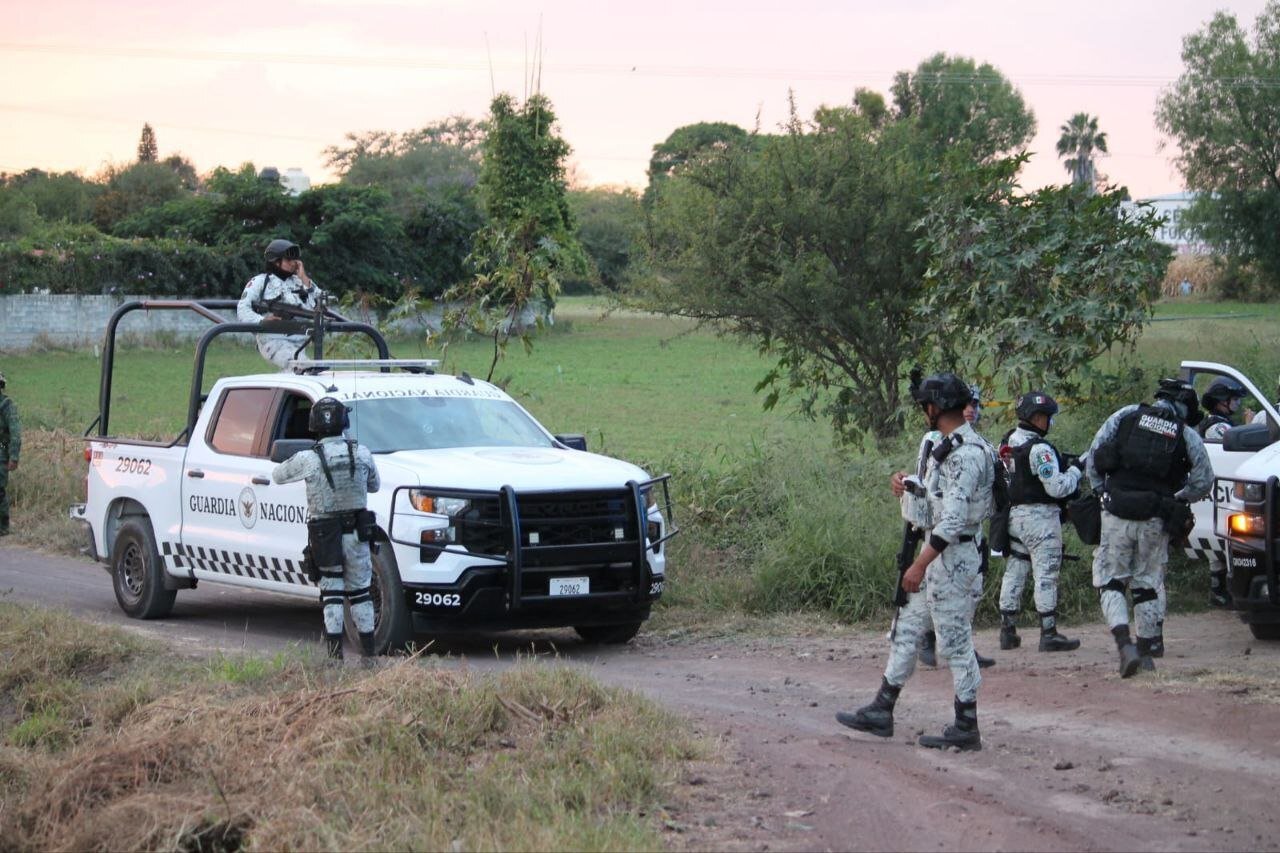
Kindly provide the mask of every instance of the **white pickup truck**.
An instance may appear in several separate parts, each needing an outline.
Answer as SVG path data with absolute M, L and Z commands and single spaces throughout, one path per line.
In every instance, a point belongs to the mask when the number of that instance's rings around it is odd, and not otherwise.
M 1216 478 L 1211 496 L 1192 505 L 1196 524 L 1189 538 L 1188 556 L 1199 561 L 1212 559 L 1226 565 L 1234 609 L 1258 639 L 1280 639 L 1280 595 L 1277 590 L 1275 548 L 1276 527 L 1275 502 L 1276 479 L 1280 472 L 1280 413 L 1254 383 L 1236 368 L 1215 362 L 1183 361 L 1181 376 L 1202 392 L 1217 376 L 1235 378 L 1249 393 L 1266 416 L 1263 422 L 1232 427 L 1221 440 L 1204 440 Z
M 467 377 L 435 374 L 431 363 L 390 359 L 380 335 L 371 327 L 331 317 L 319 333 L 358 332 L 374 338 L 382 358 L 356 362 L 315 359 L 303 371 L 219 378 L 205 395 L 200 392 L 206 348 L 216 335 L 267 329 L 222 320 L 208 310 L 226 307 L 220 299 L 191 303 L 127 303 L 107 326 L 98 434 L 87 439 L 87 501 L 72 507 L 70 516 L 87 524 L 92 555 L 107 564 L 121 609 L 134 618 L 160 618 L 170 611 L 177 591 L 205 581 L 318 598 L 300 563 L 306 539 L 305 485 L 272 483 L 275 463 L 315 443 L 306 426 L 311 405 L 323 396 L 334 396 L 352 408 L 349 435 L 371 449 L 381 476 L 381 489 L 368 497 L 379 524 L 372 582 L 378 652 L 406 646 L 416 633 L 572 625 L 587 642 L 624 642 L 633 637 L 665 587 L 666 543 L 674 534 L 666 476 L 653 478 L 633 464 L 586 452 L 581 436 L 553 436 L 501 388 Z M 191 307 L 216 322 L 199 342 L 186 429 L 172 442 L 139 441 L 109 435 L 111 373 L 116 323 L 129 310 Z M 270 330 L 299 332 L 300 322 L 276 321 Z

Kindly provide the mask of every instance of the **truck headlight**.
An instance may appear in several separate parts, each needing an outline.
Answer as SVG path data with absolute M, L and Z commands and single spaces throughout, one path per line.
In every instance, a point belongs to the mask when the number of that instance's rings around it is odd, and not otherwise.
M 1260 537 L 1265 535 L 1266 526 L 1264 517 L 1245 513 L 1236 513 L 1229 516 L 1228 525 L 1231 532 L 1238 535 Z
M 1261 483 L 1236 481 L 1233 486 L 1233 495 L 1238 500 L 1249 503 L 1261 503 L 1265 498 L 1265 486 Z
M 426 513 L 448 516 L 454 516 L 465 511 L 470 505 L 470 501 L 466 499 L 437 496 L 423 490 L 415 489 L 409 491 L 409 500 L 414 509 Z

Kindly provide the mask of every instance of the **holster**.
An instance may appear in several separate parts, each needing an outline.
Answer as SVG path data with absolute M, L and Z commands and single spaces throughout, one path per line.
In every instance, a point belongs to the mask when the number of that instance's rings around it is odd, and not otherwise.
M 1148 520 L 1159 515 L 1162 499 L 1158 493 L 1150 491 L 1131 491 L 1112 488 L 1106 491 L 1102 500 L 1103 508 L 1116 517 L 1128 520 Z
M 1101 522 L 1101 506 L 1097 493 L 1091 493 L 1070 502 L 1066 505 L 1066 511 L 1075 527 L 1079 538 L 1084 545 L 1096 545 L 1100 544 Z
M 309 548 L 314 562 L 320 567 L 336 566 L 344 564 L 342 542 L 344 516 L 314 519 L 307 522 Z
M 1164 531 L 1169 535 L 1172 542 L 1176 544 L 1185 543 L 1195 524 L 1194 516 L 1189 503 L 1172 498 L 1163 498 L 1160 503 L 1159 516 L 1163 521 Z
M 376 514 L 372 511 L 366 509 L 358 510 L 353 513 L 355 521 L 355 532 L 359 541 L 366 542 L 371 542 L 374 540 L 376 531 Z
M 303 549 L 302 569 L 307 578 L 314 583 L 318 583 L 321 576 L 318 565 L 313 557 L 312 549 L 310 543 Z

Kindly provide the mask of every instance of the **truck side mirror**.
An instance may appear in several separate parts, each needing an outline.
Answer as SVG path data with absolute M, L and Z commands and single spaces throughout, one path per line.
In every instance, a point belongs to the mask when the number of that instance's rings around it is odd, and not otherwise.
M 554 436 L 555 440 L 567 448 L 582 451 L 587 451 L 587 444 L 585 435 L 581 434 L 563 434 Z
M 282 439 L 272 442 L 270 458 L 272 462 L 280 463 L 286 461 L 300 451 L 307 450 L 315 445 L 314 441 L 307 439 Z
M 1233 427 L 1226 431 L 1223 440 L 1223 450 L 1229 452 L 1255 452 L 1269 446 L 1272 442 L 1271 432 L 1268 423 L 1249 424 Z

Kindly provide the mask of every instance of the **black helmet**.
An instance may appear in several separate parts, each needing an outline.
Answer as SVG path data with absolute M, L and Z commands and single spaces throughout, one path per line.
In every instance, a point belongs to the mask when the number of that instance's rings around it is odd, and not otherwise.
M 922 406 L 932 403 L 944 412 L 964 408 L 972 398 L 971 387 L 952 372 L 930 375 L 911 389 L 912 398 Z
M 1044 414 L 1051 417 L 1059 412 L 1059 406 L 1053 398 L 1043 392 L 1034 390 L 1023 394 L 1017 398 L 1015 406 L 1015 413 L 1020 422 L 1028 422 L 1036 414 Z
M 283 259 L 296 259 L 300 258 L 300 247 L 296 244 L 288 240 L 282 239 L 274 239 L 267 246 L 264 253 L 265 259 L 270 262 L 277 262 Z
M 6 380 L 3 374 L 4 373 L 0 373 L 0 389 L 3 389 L 6 385 Z
M 1201 421 L 1203 414 L 1199 406 L 1198 396 L 1191 385 L 1181 380 L 1169 378 L 1162 378 L 1159 382 L 1159 386 L 1154 398 L 1168 400 L 1176 405 L 1181 406 L 1185 410 L 1184 419 L 1187 425 L 1194 427 Z
M 308 427 L 312 433 L 320 437 L 324 437 L 340 435 L 349 422 L 348 415 L 349 409 L 337 399 L 332 397 L 325 397 L 315 403 L 312 407 L 309 414 Z
M 1207 410 L 1212 411 L 1218 403 L 1233 399 L 1242 399 L 1250 395 L 1240 382 L 1230 377 L 1219 377 L 1213 381 L 1201 397 L 1201 405 Z

